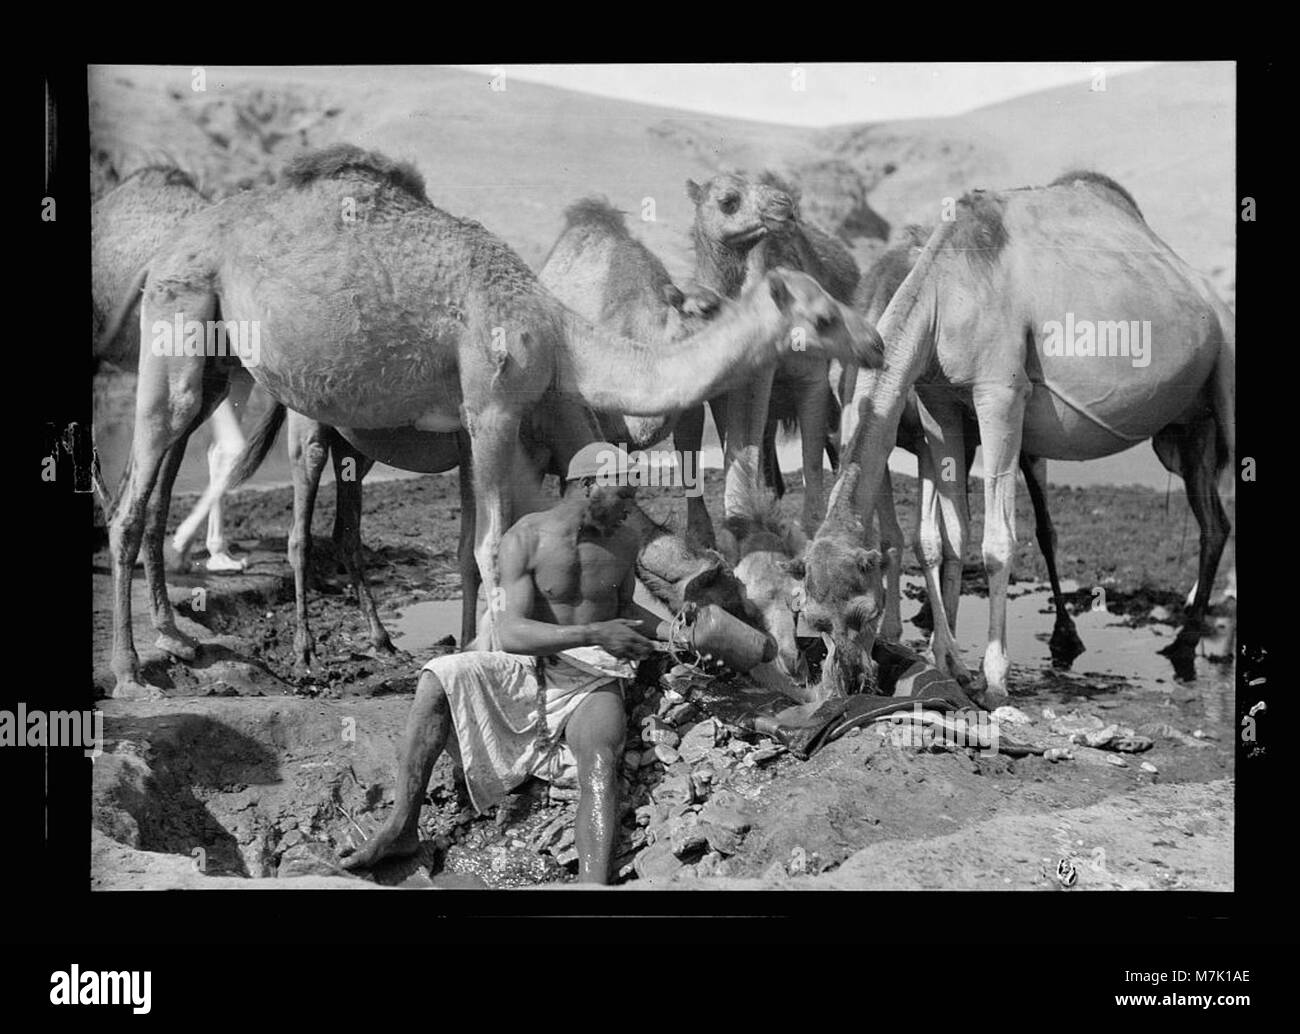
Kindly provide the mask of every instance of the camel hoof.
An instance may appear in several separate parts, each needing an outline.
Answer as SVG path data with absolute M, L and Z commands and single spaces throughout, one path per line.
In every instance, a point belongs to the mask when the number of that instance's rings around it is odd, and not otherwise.
M 1063 670 L 1069 670 L 1074 660 L 1085 651 L 1085 647 L 1072 624 L 1068 626 L 1057 625 L 1049 642 L 1049 647 L 1052 659 L 1052 667 Z
M 971 679 L 969 685 L 964 687 L 970 699 L 979 705 L 991 711 L 1009 702 L 1009 695 L 1005 688 L 988 684 L 982 675 L 977 678 Z
M 162 699 L 164 695 L 159 688 L 142 683 L 134 679 L 126 678 L 118 681 L 112 692 L 112 698 L 117 700 L 150 701 Z
M 237 573 L 246 570 L 247 562 L 243 560 L 236 560 L 227 553 L 223 551 L 214 554 L 209 557 L 205 564 L 207 571 L 214 573 Z
M 178 550 L 170 543 L 164 543 L 164 570 L 172 574 L 185 574 L 190 572 L 191 564 L 188 550 Z
M 183 632 L 174 630 L 170 632 L 160 632 L 158 638 L 154 640 L 154 645 L 171 657 L 190 665 L 199 657 L 199 643 Z

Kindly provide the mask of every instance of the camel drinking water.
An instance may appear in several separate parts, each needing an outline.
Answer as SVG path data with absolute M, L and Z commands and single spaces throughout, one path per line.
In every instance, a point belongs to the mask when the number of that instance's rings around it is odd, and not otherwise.
M 118 697 L 150 694 L 141 684 L 130 624 L 130 567 L 143 541 L 148 547 L 146 571 L 159 647 L 182 660 L 193 660 L 198 646 L 176 628 L 163 579 L 161 537 L 173 482 L 188 435 L 223 399 L 231 373 L 242 365 L 277 401 L 341 431 L 410 427 L 442 433 L 466 429 L 473 457 L 478 567 L 492 599 L 500 537 L 515 518 L 512 484 L 522 419 L 548 389 L 575 394 L 596 410 L 651 416 L 697 405 L 777 360 L 793 344 L 852 362 L 879 363 L 879 339 L 872 328 L 800 272 L 772 271 L 700 331 L 664 349 L 599 330 L 552 298 L 516 253 L 479 224 L 450 215 L 428 202 L 420 175 L 410 166 L 346 144 L 296 158 L 278 184 L 234 195 L 193 216 L 163 247 L 151 265 L 141 305 L 141 328 L 164 324 L 203 327 L 216 317 L 260 328 L 257 350 L 241 346 L 235 354 L 187 354 L 184 347 L 142 349 L 132 470 L 112 523 L 115 607 L 113 666 Z
M 1078 460 L 1105 456 L 1151 438 L 1162 461 L 1182 474 L 1201 535 L 1198 588 L 1174 651 L 1194 652 L 1229 524 L 1215 482 L 1234 456 L 1234 318 L 1205 281 L 1154 234 L 1128 196 L 1089 178 L 1046 187 L 966 194 L 952 219 L 939 222 L 879 324 L 886 344 L 886 365 L 858 394 L 859 421 L 828 504 L 827 517 L 809 548 L 807 593 L 824 604 L 848 592 L 861 595 L 864 606 L 856 621 L 866 640 L 879 605 L 879 555 L 856 574 L 838 562 L 844 550 L 860 548 L 863 521 L 876 507 L 885 465 L 913 387 L 923 410 L 937 519 L 954 557 L 962 557 L 966 534 L 965 416 L 973 412 L 984 450 L 985 530 L 983 549 L 990 599 L 989 640 L 983 663 L 986 703 L 1005 700 L 1007 675 L 1005 599 L 1015 533 L 1015 469 L 1022 450 L 1035 457 Z M 940 574 L 943 549 L 925 549 L 927 585 L 935 615 L 934 660 L 948 674 L 970 681 L 952 635 L 961 573 L 958 564 Z M 1090 328 L 1065 348 L 1058 331 L 1066 325 Z M 1119 333 L 1136 325 L 1145 340 Z M 935 479 L 932 472 L 945 470 L 956 476 Z

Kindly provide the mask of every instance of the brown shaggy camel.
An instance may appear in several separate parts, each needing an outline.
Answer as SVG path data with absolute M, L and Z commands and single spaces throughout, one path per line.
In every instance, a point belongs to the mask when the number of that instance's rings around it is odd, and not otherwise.
M 983 550 L 990 595 L 989 641 L 983 665 L 985 703 L 995 704 L 1006 698 L 1005 593 L 1015 538 L 1015 469 L 1022 449 L 1035 457 L 1077 460 L 1109 455 L 1151 438 L 1162 461 L 1182 474 L 1201 535 L 1198 589 L 1170 657 L 1191 664 L 1228 526 L 1215 482 L 1234 456 L 1235 320 L 1208 284 L 1152 232 L 1128 194 L 1091 177 L 1046 187 L 966 194 L 952 220 L 940 222 L 887 309 L 879 330 L 886 341 L 886 363 L 878 376 L 862 378 L 857 392 L 858 424 L 830 498 L 826 520 L 809 549 L 806 592 L 827 605 L 847 591 L 865 597 L 858 624 L 869 625 L 879 600 L 879 561 L 857 576 L 843 564 L 843 551 L 861 548 L 862 515 L 873 513 L 909 391 L 916 388 L 926 438 L 922 474 L 932 485 L 930 526 L 940 527 L 945 544 L 923 541 L 927 583 L 935 616 L 932 646 L 937 666 L 960 680 L 970 681 L 952 634 L 960 577 L 959 564 L 939 575 L 945 548 L 960 559 L 966 538 L 965 418 L 973 410 L 984 449 L 985 523 Z
M 702 185 L 687 180 L 687 193 L 696 208 L 692 231 L 696 262 L 695 279 L 699 286 L 724 297 L 736 297 L 751 277 L 775 266 L 800 269 L 812 276 L 834 298 L 851 304 L 860 273 L 849 251 L 832 236 L 800 220 L 796 203 L 789 192 L 769 173 L 755 180 L 729 173 L 717 175 Z M 774 441 L 777 422 L 797 421 L 801 433 L 804 486 L 803 525 L 807 531 L 817 526 L 824 511 L 823 451 L 827 448 L 828 433 L 839 417 L 832 412 L 835 401 L 829 386 L 829 360 L 803 351 L 784 354 L 778 366 L 713 405 L 715 421 L 725 442 L 728 483 L 724 505 L 726 514 L 735 512 L 746 489 L 742 482 L 761 464 L 771 481 L 779 483 Z M 743 472 L 738 481 L 729 473 L 738 458 Z M 746 429 L 744 441 L 735 441 L 736 430 Z
M 477 503 L 475 555 L 491 600 L 498 583 L 497 545 L 515 517 L 514 485 L 529 480 L 518 437 L 521 421 L 548 389 L 579 397 L 594 409 L 648 416 L 688 408 L 749 378 L 793 346 L 869 365 L 880 362 L 879 337 L 855 312 L 837 302 L 805 274 L 779 269 L 768 274 L 700 331 L 666 348 L 644 344 L 596 328 L 551 297 L 516 253 L 480 225 L 432 206 L 416 169 L 349 145 L 337 145 L 290 162 L 279 183 L 234 195 L 194 215 L 163 244 L 151 265 L 141 307 L 142 341 L 140 375 L 131 473 L 112 522 L 115 604 L 113 667 L 117 696 L 150 695 L 141 683 L 130 623 L 130 569 L 143 540 L 148 546 L 145 566 L 159 648 L 183 660 L 194 660 L 198 646 L 176 628 L 163 577 L 161 536 L 172 486 L 187 437 L 223 398 L 232 371 L 242 364 L 278 402 L 343 432 L 407 427 L 437 432 L 468 431 Z
M 565 211 L 565 227 L 539 271 L 540 283 L 565 305 L 603 329 L 639 340 L 669 344 L 704 326 L 702 317 L 683 313 L 684 294 L 672 281 L 662 262 L 628 231 L 623 214 L 602 197 L 587 197 L 573 204 Z M 647 449 L 672 435 L 679 458 L 692 457 L 691 474 L 699 475 L 699 452 L 703 435 L 704 412 L 702 404 L 683 411 L 649 417 L 639 417 L 608 413 L 599 416 L 602 439 L 634 449 Z M 705 549 L 715 546 L 715 533 L 701 493 L 687 492 L 687 539 Z
M 1021 451 L 1019 464 L 1026 481 L 1035 515 L 1037 540 L 1045 559 L 1056 613 L 1055 625 L 1049 643 L 1054 665 L 1066 669 L 1084 649 L 1061 591 L 1056 562 L 1056 537 L 1046 500 L 1046 461 Z M 890 301 L 914 265 L 933 229 L 915 225 L 904 228 L 899 242 L 885 251 L 862 277 L 855 296 L 855 306 L 873 326 L 880 321 Z M 885 583 L 885 598 L 879 633 L 884 639 L 896 641 L 901 638 L 901 554 L 905 539 L 895 511 L 891 475 L 886 465 L 877 506 Z M 926 445 L 916 395 L 911 391 L 899 423 L 896 445 L 920 457 Z M 851 400 L 857 389 L 858 369 L 847 365 L 842 371 L 838 392 L 841 400 Z M 965 426 L 966 468 L 969 472 L 979 440 L 977 423 L 967 414 Z M 841 441 L 849 441 L 857 424 L 857 409 L 845 404 L 841 426 Z M 919 561 L 925 566 L 919 533 L 913 541 Z M 1057 183 L 1087 175 L 1079 172 L 1060 177 Z M 945 555 L 944 563 L 961 562 Z M 917 510 L 919 530 L 921 508 Z

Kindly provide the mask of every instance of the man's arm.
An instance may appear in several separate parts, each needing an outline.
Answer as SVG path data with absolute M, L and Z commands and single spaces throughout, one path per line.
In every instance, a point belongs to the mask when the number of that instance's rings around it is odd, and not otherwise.
M 619 590 L 620 606 L 619 617 L 637 622 L 637 630 L 648 638 L 665 641 L 669 639 L 668 631 L 671 623 L 635 602 L 634 596 L 636 582 L 634 566 L 630 566 Z
M 636 631 L 633 623 L 620 620 L 565 626 L 535 620 L 530 617 L 534 600 L 534 585 L 530 568 L 530 561 L 537 546 L 536 533 L 532 527 L 516 525 L 504 536 L 500 546 L 501 608 L 494 616 L 499 644 L 507 652 L 524 655 L 545 656 L 575 647 L 597 644 L 617 657 L 642 658 L 650 652 L 651 644 Z

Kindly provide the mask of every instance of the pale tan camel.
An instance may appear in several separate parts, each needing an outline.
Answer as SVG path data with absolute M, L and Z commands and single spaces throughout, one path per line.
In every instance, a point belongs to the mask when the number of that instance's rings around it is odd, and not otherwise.
M 1054 665 L 1066 669 L 1084 649 L 1062 595 L 1056 563 L 1056 537 L 1046 499 L 1046 461 L 1021 451 L 1019 461 L 1035 512 L 1037 540 L 1046 562 L 1057 617 L 1049 643 Z M 912 269 L 933 228 L 912 225 L 902 231 L 899 241 L 884 252 L 862 277 L 855 296 L 855 306 L 873 326 L 880 321 L 890 301 Z M 877 505 L 885 583 L 885 603 L 878 634 L 894 642 L 901 638 L 901 585 L 903 534 L 895 511 L 891 473 L 886 465 Z M 899 423 L 897 445 L 919 457 L 926 446 L 915 391 L 911 391 Z M 840 441 L 850 441 L 857 424 L 857 409 L 850 403 L 857 390 L 858 368 L 845 365 L 838 384 L 839 398 L 843 401 Z M 968 413 L 965 421 L 966 467 L 968 473 L 979 441 L 977 424 Z M 923 568 L 925 563 L 920 531 L 922 508 L 918 508 L 914 546 Z M 927 540 L 934 549 L 936 528 L 926 527 Z M 1056 182 L 1083 177 L 1084 173 L 1070 173 Z M 945 554 L 944 564 L 962 562 Z
M 599 330 L 552 298 L 516 254 L 479 224 L 449 215 L 430 204 L 414 168 L 344 144 L 295 159 L 277 185 L 237 194 L 193 216 L 162 246 L 151 268 L 141 307 L 141 332 L 154 335 L 149 349 L 142 348 L 132 472 L 112 523 L 115 595 L 114 695 L 148 695 L 139 678 L 130 622 L 130 567 L 143 539 L 148 545 L 146 568 L 160 648 L 186 661 L 196 656 L 196 644 L 176 628 L 163 577 L 161 531 L 185 439 L 222 398 L 230 372 L 241 363 L 266 390 L 286 406 L 341 430 L 406 427 L 447 433 L 465 427 L 471 442 L 478 513 L 476 559 L 490 598 L 497 585 L 497 547 L 514 514 L 512 488 L 526 463 L 517 444 L 521 421 L 548 389 L 578 396 L 595 409 L 649 416 L 690 407 L 747 379 L 796 342 L 809 350 L 868 364 L 879 361 L 878 338 L 860 317 L 831 298 L 803 273 L 774 270 L 697 333 L 669 347 L 646 345 Z M 239 337 L 238 355 L 203 355 L 206 330 L 218 312 Z
M 133 172 L 91 206 L 92 305 L 96 372 L 102 367 L 133 371 L 138 367 L 139 323 L 130 317 L 137 303 L 149 260 L 163 240 L 183 220 L 209 203 L 188 173 L 171 166 L 147 166 Z M 213 437 L 208 451 L 209 485 L 219 483 L 244 446 L 240 417 L 253 381 L 242 376 L 232 381 L 231 393 L 211 417 Z M 177 529 L 172 542 L 179 565 L 184 563 L 200 523 L 207 519 L 207 570 L 215 572 L 243 570 L 244 563 L 230 556 L 224 533 L 220 496 L 207 492 Z
M 862 379 L 856 399 L 860 420 L 829 502 L 827 518 L 809 551 L 808 596 L 826 600 L 845 590 L 865 595 L 864 624 L 875 618 L 869 607 L 879 601 L 879 563 L 849 584 L 821 585 L 835 572 L 810 565 L 820 543 L 831 562 L 837 549 L 853 548 L 852 527 L 873 512 L 909 390 L 916 387 L 928 448 L 922 451 L 922 476 L 934 486 L 929 508 L 937 508 L 947 549 L 961 558 L 966 536 L 965 413 L 973 410 L 984 449 L 985 533 L 983 548 L 990 598 L 989 644 L 984 658 L 985 703 L 997 703 L 1006 697 L 1005 593 L 1015 538 L 1015 471 L 1021 449 L 1041 458 L 1086 459 L 1112 454 L 1151 437 L 1162 460 L 1180 471 L 1202 533 L 1198 592 L 1172 652 L 1191 663 L 1228 526 L 1215 481 L 1234 455 L 1235 328 L 1233 317 L 1205 282 L 1150 230 L 1130 197 L 1095 179 L 1080 178 L 1052 187 L 966 194 L 953 220 L 940 222 L 886 311 L 880 329 L 886 344 L 886 363 L 878 377 Z M 926 548 L 926 579 L 935 615 L 934 657 L 941 670 L 969 683 L 952 631 L 959 586 L 960 566 L 938 578 L 943 549 Z M 945 469 L 955 474 L 951 480 L 934 475 Z
M 800 220 L 794 198 L 769 175 L 755 179 L 728 173 L 717 175 L 702 185 L 687 180 L 687 192 L 695 207 L 692 235 L 696 261 L 695 280 L 699 286 L 724 297 L 736 297 L 749 279 L 771 267 L 799 268 L 816 279 L 831 296 L 850 304 L 860 273 L 849 251 L 833 237 Z M 728 480 L 724 502 L 725 513 L 737 512 L 751 471 L 762 467 L 773 484 L 780 484 L 774 444 L 776 422 L 797 421 L 801 433 L 804 486 L 803 524 L 806 530 L 817 526 L 824 511 L 823 451 L 827 448 L 834 398 L 828 384 L 828 361 L 824 356 L 792 351 L 783 356 L 777 367 L 712 405 L 717 426 L 724 442 Z M 731 472 L 737 460 L 741 465 L 734 484 Z M 746 431 L 743 441 L 736 439 L 736 431 Z

